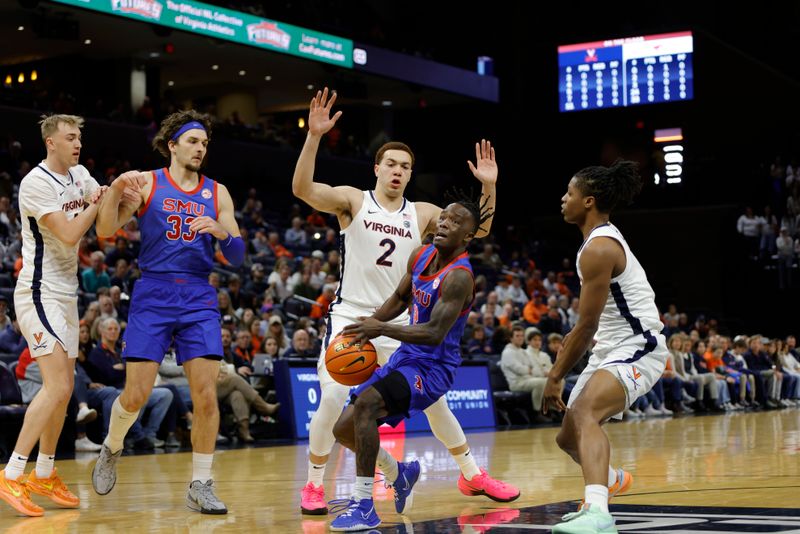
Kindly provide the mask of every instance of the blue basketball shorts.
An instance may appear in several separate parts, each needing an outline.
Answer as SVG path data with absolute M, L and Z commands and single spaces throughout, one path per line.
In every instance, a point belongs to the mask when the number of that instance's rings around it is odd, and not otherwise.
M 122 357 L 152 360 L 160 363 L 171 345 L 175 348 L 178 364 L 199 357 L 223 358 L 220 321 L 216 291 L 206 280 L 198 277 L 160 276 L 148 273 L 136 284 L 129 312 L 128 323 L 124 335 Z
M 405 418 L 409 418 L 423 411 L 436 402 L 449 391 L 452 386 L 455 376 L 455 371 L 431 361 L 401 358 L 402 347 L 391 357 L 386 365 L 378 368 L 368 380 L 359 386 L 353 394 L 354 398 L 370 387 L 374 387 L 382 395 L 389 414 L 385 417 L 378 421 L 395 427 Z M 390 375 L 396 371 L 408 385 L 408 392 L 398 390 L 396 381 Z

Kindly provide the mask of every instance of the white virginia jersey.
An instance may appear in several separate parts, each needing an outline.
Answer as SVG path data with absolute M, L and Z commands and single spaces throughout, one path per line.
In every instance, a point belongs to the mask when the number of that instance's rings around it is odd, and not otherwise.
M 41 162 L 24 177 L 19 188 L 19 211 L 22 224 L 22 251 L 23 265 L 18 280 L 17 289 L 27 291 L 40 289 L 47 294 L 75 296 L 78 286 L 78 245 L 70 246 L 63 243 L 45 226 L 41 224 L 41 217 L 62 210 L 68 221 L 76 217 L 84 210 L 84 202 L 99 185 L 82 164 L 68 169 L 67 175 L 57 174 Z
M 334 314 L 338 305 L 351 311 L 355 308 L 369 314 L 382 305 L 396 289 L 403 276 L 407 273 L 408 261 L 414 249 L 422 245 L 415 204 L 404 199 L 400 209 L 391 213 L 379 205 L 372 191 L 365 191 L 361 209 L 354 215 L 351 224 L 341 232 L 341 276 L 335 299 L 329 309 Z M 404 312 L 394 322 L 408 324 L 408 315 Z
M 641 265 L 631 251 L 620 231 L 611 222 L 594 228 L 578 252 L 576 264 L 579 276 L 582 280 L 580 265 L 581 252 L 592 239 L 599 237 L 609 237 L 620 243 L 624 250 L 626 258 L 626 267 L 621 274 L 611 279 L 609 292 L 606 303 L 601 314 L 597 331 L 595 335 L 595 344 L 592 350 L 595 355 L 602 358 L 620 345 L 637 340 L 646 340 L 645 351 L 650 352 L 656 349 L 656 340 L 662 338 L 658 335 L 663 327 L 654 299 L 655 296 Z

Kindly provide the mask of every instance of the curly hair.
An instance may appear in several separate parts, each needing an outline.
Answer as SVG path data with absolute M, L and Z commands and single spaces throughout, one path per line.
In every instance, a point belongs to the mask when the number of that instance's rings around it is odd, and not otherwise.
M 481 226 L 484 222 L 494 216 L 494 211 L 487 208 L 489 197 L 484 198 L 481 195 L 482 204 L 479 200 L 475 200 L 472 191 L 466 192 L 456 187 L 453 187 L 445 193 L 445 199 L 450 203 L 455 203 L 459 204 L 468 210 L 474 219 L 474 233 L 482 229 Z
M 575 174 L 577 185 L 583 196 L 594 196 L 598 212 L 609 213 L 618 207 L 631 204 L 634 198 L 642 190 L 642 180 L 638 172 L 638 166 L 635 162 L 618 159 L 611 167 L 593 166 L 582 169 Z
M 159 130 L 152 142 L 152 147 L 165 157 L 170 159 L 170 152 L 168 144 L 174 134 L 184 125 L 189 122 L 194 121 L 200 122 L 205 128 L 209 140 L 211 136 L 211 123 L 209 117 L 194 110 L 182 110 L 167 116 L 162 122 Z

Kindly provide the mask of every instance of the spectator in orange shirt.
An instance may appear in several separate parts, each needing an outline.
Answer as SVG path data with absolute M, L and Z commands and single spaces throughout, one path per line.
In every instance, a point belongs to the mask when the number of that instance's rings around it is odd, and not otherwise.
M 542 302 L 543 297 L 541 292 L 534 291 L 531 295 L 531 298 L 523 309 L 523 317 L 528 324 L 535 325 L 540 322 L 542 317 L 548 310 L 548 306 Z
M 284 257 L 289 258 L 293 258 L 293 253 L 291 252 L 282 245 L 279 240 L 279 236 L 278 232 L 270 232 L 268 236 L 268 242 L 269 246 L 272 251 L 275 258 L 279 258 Z
M 329 306 L 335 296 L 335 284 L 326 284 L 323 288 L 321 295 L 316 299 L 317 305 L 312 307 L 309 315 L 313 319 L 321 319 L 327 312 Z

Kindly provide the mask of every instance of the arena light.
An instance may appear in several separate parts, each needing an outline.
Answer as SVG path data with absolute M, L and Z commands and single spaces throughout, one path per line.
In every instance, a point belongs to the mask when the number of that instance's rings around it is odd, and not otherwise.
M 8 74 L 5 79 L 5 84 L 6 86 L 10 86 L 12 84 L 13 80 L 12 76 L 9 74 Z
M 25 27 L 21 25 L 19 26 L 18 26 L 17 30 L 20 31 L 24 31 Z
M 265 81 L 270 81 L 272 80 L 272 76 L 268 75 L 267 75 L 264 77 Z
M 18 83 L 24 83 L 25 81 L 25 77 L 24 73 L 19 73 L 18 77 L 17 78 Z
M 298 128 L 303 129 L 305 126 L 305 121 L 302 117 L 298 119 Z
M 211 66 L 211 69 L 215 71 L 219 69 L 219 65 L 215 64 Z
M 246 75 L 246 71 L 245 70 L 241 70 L 237 73 L 241 76 L 245 76 Z
M 37 70 L 34 69 L 31 73 L 30 78 L 31 81 L 36 81 L 38 78 L 38 74 Z

